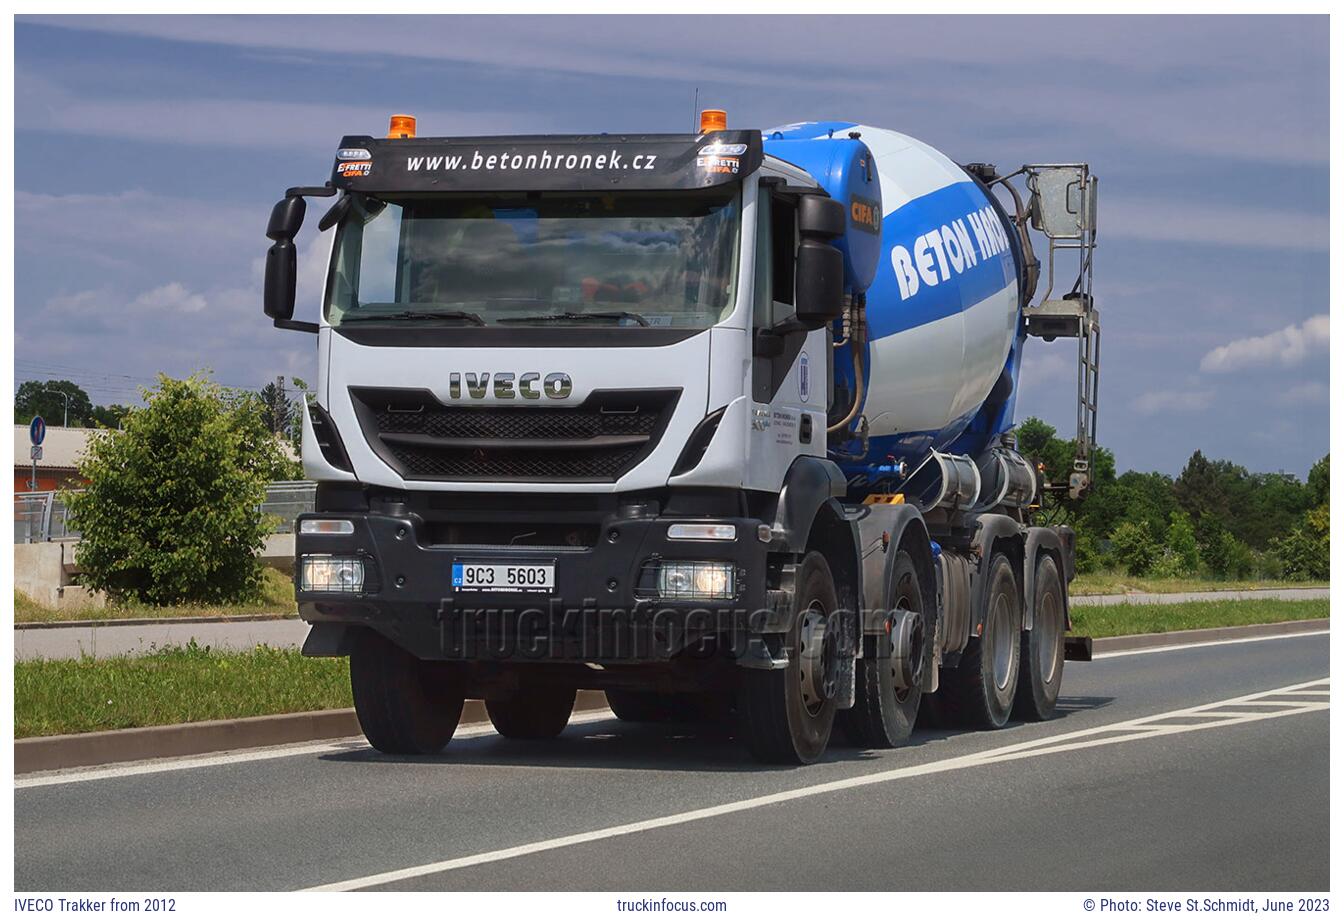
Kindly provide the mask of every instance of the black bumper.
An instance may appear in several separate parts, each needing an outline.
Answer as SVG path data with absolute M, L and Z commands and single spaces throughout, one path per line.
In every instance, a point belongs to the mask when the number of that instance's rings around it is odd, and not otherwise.
M 353 535 L 296 535 L 296 588 L 301 618 L 311 623 L 356 624 L 374 629 L 421 659 L 518 662 L 551 661 L 606 663 L 666 661 L 677 655 L 749 655 L 757 651 L 761 634 L 781 631 L 777 592 L 766 592 L 768 545 L 758 538 L 759 519 L 611 515 L 603 519 L 593 546 L 561 547 L 433 544 L 428 538 L 433 529 L 416 514 L 397 515 L 372 512 L 326 512 L 298 518 L 346 519 L 354 525 Z M 667 560 L 731 562 L 735 568 L 735 596 L 728 600 L 669 601 L 656 596 L 656 565 Z M 554 563 L 555 589 L 541 594 L 512 591 L 463 592 L 452 587 L 454 563 Z M 365 585 L 359 594 L 301 591 L 302 558 L 307 555 L 361 556 L 365 565 Z M 732 541 L 685 541 L 666 538 L 669 523 L 686 522 L 735 524 L 737 537 Z

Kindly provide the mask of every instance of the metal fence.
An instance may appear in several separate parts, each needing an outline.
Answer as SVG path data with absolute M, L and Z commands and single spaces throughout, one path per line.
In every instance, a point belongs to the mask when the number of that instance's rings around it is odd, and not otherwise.
M 59 492 L 39 492 L 15 493 L 14 539 L 16 543 L 27 543 L 79 539 L 79 533 L 67 527 L 67 510 L 59 498 Z M 268 484 L 266 496 L 260 507 L 261 513 L 273 516 L 274 532 L 289 533 L 293 531 L 294 521 L 298 514 L 314 510 L 316 484 L 309 481 L 284 481 Z
M 309 481 L 280 481 L 268 484 L 265 501 L 260 505 L 262 513 L 272 515 L 279 519 L 274 532 L 281 533 L 292 533 L 297 514 L 314 511 L 316 483 Z

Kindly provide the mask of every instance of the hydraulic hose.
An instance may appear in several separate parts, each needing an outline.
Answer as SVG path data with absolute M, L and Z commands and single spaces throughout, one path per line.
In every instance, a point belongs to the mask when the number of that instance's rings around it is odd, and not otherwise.
M 828 435 L 839 433 L 847 428 L 858 415 L 863 405 L 865 394 L 865 372 L 863 356 L 863 345 L 866 340 L 866 294 L 858 294 L 853 305 L 855 314 L 849 339 L 850 349 L 855 375 L 855 391 L 851 407 L 843 419 L 827 428 Z

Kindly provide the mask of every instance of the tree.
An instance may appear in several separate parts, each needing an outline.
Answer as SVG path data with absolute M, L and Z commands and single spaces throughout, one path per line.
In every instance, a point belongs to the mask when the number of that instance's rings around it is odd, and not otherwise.
M 1308 475 L 1307 484 L 1307 490 L 1310 503 L 1315 508 L 1329 503 L 1329 453 L 1313 465 Z
M 97 427 L 112 428 L 119 428 L 122 420 L 131 410 L 128 406 L 117 404 L 111 404 L 107 406 L 97 406 L 93 407 L 92 420 Z
M 262 406 L 262 419 L 268 430 L 286 437 L 297 454 L 300 448 L 303 414 L 303 400 L 307 398 L 309 393 L 308 386 L 303 379 L 291 376 L 290 381 L 295 389 L 295 398 L 289 398 L 288 392 L 277 382 L 268 383 L 258 393 Z
M 1199 555 L 1194 527 L 1188 515 L 1181 511 L 1172 511 L 1163 555 L 1157 564 L 1157 569 L 1160 574 L 1167 576 L 1187 576 L 1195 573 L 1199 566 Z
M 234 602 L 255 596 L 260 583 L 260 566 L 256 557 L 268 530 L 259 509 L 269 477 L 285 462 L 278 442 L 261 424 L 256 399 L 230 399 L 218 385 L 198 376 L 176 381 L 161 374 L 156 388 L 144 391 L 146 406 L 129 411 L 121 428 L 92 437 L 79 469 L 89 483 L 83 491 L 64 495 L 75 528 L 83 535 L 76 554 L 87 585 L 122 599 L 134 599 L 156 604 Z
M 28 424 L 34 415 L 41 415 L 50 426 L 62 425 L 67 417 L 67 399 L 58 394 L 64 393 L 68 398 L 68 422 L 71 427 L 87 427 L 93 416 L 94 409 L 87 393 L 75 383 L 67 380 L 47 380 L 43 381 L 24 381 L 15 392 L 15 424 Z
M 1141 576 L 1148 573 L 1156 563 L 1162 552 L 1162 547 L 1152 536 L 1146 521 L 1135 522 L 1127 521 L 1117 527 L 1111 538 L 1116 557 L 1131 576 Z

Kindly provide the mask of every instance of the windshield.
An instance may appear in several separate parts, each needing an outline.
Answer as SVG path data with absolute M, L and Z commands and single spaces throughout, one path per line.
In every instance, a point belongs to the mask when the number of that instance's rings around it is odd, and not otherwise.
M 580 325 L 653 326 L 707 328 L 726 316 L 735 300 L 740 210 L 738 193 L 719 190 L 712 193 L 572 195 L 540 193 L 386 202 L 355 195 L 340 227 L 326 312 L 330 324 L 455 324 L 477 326 Z

